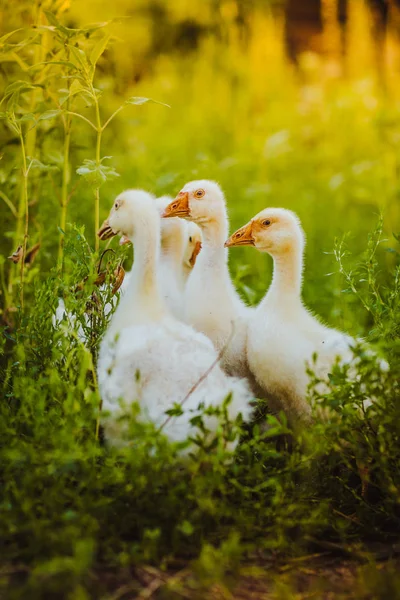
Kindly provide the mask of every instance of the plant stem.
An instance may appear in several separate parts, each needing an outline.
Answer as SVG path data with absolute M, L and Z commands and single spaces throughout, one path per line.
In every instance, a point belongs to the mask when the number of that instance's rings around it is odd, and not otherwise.
M 75 116 L 80 118 L 86 122 L 94 129 L 97 131 L 97 128 L 89 119 L 82 115 L 78 113 L 71 111 L 67 111 L 68 114 L 71 115 Z
M 26 156 L 33 156 L 35 152 L 37 131 L 36 127 L 30 128 L 27 123 L 26 138 L 26 142 L 23 149 L 24 163 L 24 178 L 20 190 L 20 194 L 18 206 L 16 227 L 14 235 L 14 249 L 19 245 L 24 228 L 24 213 L 26 208 L 25 221 L 28 217 L 28 211 L 27 200 L 28 194 L 27 189 L 28 181 L 27 183 L 28 174 L 26 168 Z M 33 65 L 43 61 L 44 46 L 43 39 L 41 44 L 36 44 L 34 48 L 33 59 Z M 35 26 L 39 26 L 42 18 L 42 12 L 41 3 L 37 1 L 34 8 L 34 20 Z M 37 100 L 38 88 L 34 88 L 31 94 L 28 112 L 34 112 Z M 9 270 L 8 285 L 8 298 L 12 300 L 12 294 L 14 274 L 13 264 Z M 26 244 L 27 238 L 24 237 L 23 245 L 24 247 L 24 252 L 21 269 L 22 283 L 23 279 L 24 260 L 26 249 Z M 22 126 L 17 128 L 20 130 L 20 139 L 23 140 Z M 27 227 L 25 223 L 25 234 L 27 234 Z M 39 75 L 38 82 L 41 78 L 41 75 Z M 21 292 L 23 295 L 22 287 Z
M 100 166 L 101 162 L 101 146 L 102 128 L 101 123 L 99 105 L 96 97 L 95 105 L 96 113 L 97 136 L 96 138 L 96 166 Z M 97 232 L 99 228 L 100 202 L 100 198 L 99 187 L 96 187 L 95 192 L 95 247 L 96 253 L 99 249 L 99 239 L 97 235 Z
M 25 143 L 22 129 L 20 129 L 20 138 L 23 167 L 23 190 L 24 212 L 25 216 L 24 223 L 24 227 L 23 250 L 21 259 L 20 274 L 20 308 L 23 309 L 24 305 L 24 275 L 25 259 L 27 246 L 29 222 L 28 186 L 28 174 L 29 174 L 27 166 Z
M 102 128 L 102 130 L 106 129 L 106 128 L 109 124 L 119 112 L 121 112 L 125 107 L 126 106 L 122 105 L 112 114 L 104 124 Z
M 61 230 L 59 239 L 58 260 L 59 268 L 61 268 L 63 256 L 66 224 L 68 200 L 69 167 L 69 156 L 71 132 L 71 121 L 67 116 L 66 120 L 64 141 L 63 164 L 62 176 L 61 199 L 61 205 L 60 228 Z
M 63 259 L 67 212 L 67 208 L 69 200 L 68 191 L 68 186 L 70 177 L 69 164 L 69 157 L 72 119 L 69 114 L 66 114 L 63 120 L 64 126 L 64 142 L 62 178 L 61 189 L 61 201 L 60 232 L 58 254 L 58 267 L 61 271 Z M 70 102 L 68 98 L 66 108 L 68 113 Z M 68 93 L 70 86 L 70 80 L 68 80 Z M 67 60 L 69 60 L 69 51 L 67 51 Z

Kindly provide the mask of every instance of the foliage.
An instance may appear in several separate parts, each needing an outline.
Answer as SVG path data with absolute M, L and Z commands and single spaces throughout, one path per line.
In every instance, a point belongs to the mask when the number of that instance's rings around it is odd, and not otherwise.
M 231 589 L 251 557 L 293 559 L 327 548 L 364 558 L 372 542 L 389 544 L 398 536 L 400 515 L 399 322 L 400 255 L 398 229 L 398 159 L 400 123 L 394 95 L 383 99 L 373 79 L 325 80 L 323 66 L 315 62 L 299 71 L 305 85 L 299 85 L 280 53 L 270 16 L 261 12 L 248 46 L 244 50 L 227 16 L 229 44 L 208 38 L 190 57 L 159 54 L 148 73 L 135 85 L 118 76 L 118 65 L 124 61 L 114 21 L 88 26 L 68 21 L 60 1 L 35 6 L 30 27 L 9 32 L 0 39 L 3 99 L 1 105 L 2 159 L 0 165 L 5 237 L 1 244 L 0 271 L 2 302 L 0 445 L 0 554 L 5 567 L 2 583 L 12 597 L 106 598 L 111 587 L 107 575 L 150 564 L 163 571 L 191 564 L 194 590 L 201 596 L 215 584 Z M 99 342 L 110 318 L 105 308 L 116 303 L 111 291 L 115 267 L 128 262 L 126 249 L 113 247 L 101 257 L 93 235 L 122 187 L 142 187 L 158 193 L 176 193 L 187 180 L 203 176 L 218 179 L 226 191 L 234 228 L 266 205 L 277 204 L 293 209 L 301 215 L 308 238 L 304 294 L 306 302 L 333 325 L 365 338 L 390 362 L 390 369 L 381 371 L 377 355 L 357 346 L 357 378 L 339 366 L 331 371 L 329 393 L 321 394 L 310 365 L 310 400 L 315 406 L 315 425 L 294 435 L 283 416 L 261 415 L 244 431 L 233 457 L 225 446 L 238 434 L 236 424 L 227 423 L 222 406 L 218 436 L 209 443 L 200 419 L 193 452 L 184 459 L 153 426 L 141 423 L 135 406 L 130 421 L 132 445 L 120 450 L 108 448 L 99 434 L 99 400 L 95 370 Z M 268 283 L 271 266 L 251 248 L 232 254 L 234 282 L 251 304 L 257 303 Z M 369 586 L 379 598 L 400 586 L 395 572 L 384 587 L 378 571 L 360 572 L 360 597 L 366 597 Z M 63 298 L 68 314 L 56 324 L 58 298 Z M 21 245 L 20 262 L 5 261 Z M 29 250 L 41 242 L 36 259 L 29 259 Z M 179 418 L 180 408 L 173 406 L 169 417 Z M 330 415 L 328 421 L 318 418 L 322 408 Z M 369 486 L 363 493 L 360 472 Z

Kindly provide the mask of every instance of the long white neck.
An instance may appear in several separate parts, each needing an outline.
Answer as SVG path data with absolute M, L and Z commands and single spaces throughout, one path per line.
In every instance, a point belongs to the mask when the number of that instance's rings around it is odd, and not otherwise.
M 167 236 L 162 241 L 162 247 L 159 266 L 161 274 L 164 280 L 168 279 L 172 285 L 176 285 L 179 291 L 183 291 L 184 282 L 183 263 L 183 259 L 185 239 L 182 231 L 182 227 L 177 227 Z
M 302 307 L 301 293 L 302 281 L 303 259 L 303 244 L 299 241 L 291 246 L 285 253 L 278 254 L 273 257 L 274 263 L 273 279 L 268 291 L 260 306 L 264 307 L 268 310 L 273 305 L 275 309 L 282 310 L 293 309 L 297 307 Z
M 125 292 L 113 317 L 109 331 L 113 334 L 128 326 L 159 321 L 167 314 L 166 308 L 160 290 L 157 274 L 157 267 L 160 250 L 159 216 L 143 219 L 132 240 L 135 249 L 134 260 L 130 278 Z
M 212 268 L 217 272 L 227 271 L 227 263 L 228 257 L 227 250 L 223 247 L 228 235 L 228 219 L 225 210 L 218 219 L 209 221 L 202 223 L 198 223 L 202 231 L 202 249 L 197 260 L 198 268 Z

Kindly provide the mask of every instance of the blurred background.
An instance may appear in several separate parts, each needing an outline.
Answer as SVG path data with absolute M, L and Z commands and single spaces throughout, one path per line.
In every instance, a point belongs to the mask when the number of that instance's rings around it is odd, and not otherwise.
M 196 178 L 217 179 L 226 192 L 233 231 L 265 206 L 282 205 L 299 213 L 308 237 L 305 297 L 323 315 L 350 329 L 354 320 L 342 298 L 340 278 L 325 275 L 336 271 L 332 251 L 335 239 L 348 232 L 347 245 L 355 257 L 361 255 L 383 209 L 385 234 L 389 240 L 399 231 L 400 69 L 400 2 L 393 0 L 190 0 L 114 0 L 106 4 L 101 0 L 60 0 L 34 4 L 22 1 L 1 4 L 3 33 L 22 27 L 48 25 L 42 9 L 51 10 L 63 24 L 74 29 L 98 21 L 109 21 L 110 40 L 98 63 L 94 82 L 102 94 L 99 106 L 104 120 L 129 96 L 151 97 L 171 107 L 154 104 L 127 107 L 112 122 L 102 137 L 102 154 L 120 175 L 100 188 L 101 217 L 105 216 L 115 195 L 127 187 L 143 187 L 157 194 L 176 194 L 186 181 Z M 55 264 L 58 230 L 57 174 L 41 176 L 41 185 L 35 185 L 35 173 L 30 184 L 32 241 L 41 240 L 41 272 L 45 272 Z M 74 124 L 71 138 L 68 223 L 84 224 L 89 242 L 94 241 L 92 192 L 75 171 L 85 158 L 93 158 L 95 134 L 81 119 Z M 233 273 L 250 301 L 255 302 L 265 290 L 271 273 L 271 263 L 250 248 L 230 252 Z M 18 197 L 18 176 L 15 140 L 4 125 L 0 179 L 9 200 Z M 45 162 L 55 161 L 61 145 L 57 122 L 42 123 L 34 155 Z M 1 87 L 14 80 L 29 77 L 29 57 L 22 59 L 3 59 L 0 64 Z M 5 235 L 1 248 L 5 256 L 12 252 L 12 215 L 3 203 Z M 392 256 L 381 248 L 383 270 L 390 266 Z M 80 113 L 92 116 L 93 108 L 82 103 Z

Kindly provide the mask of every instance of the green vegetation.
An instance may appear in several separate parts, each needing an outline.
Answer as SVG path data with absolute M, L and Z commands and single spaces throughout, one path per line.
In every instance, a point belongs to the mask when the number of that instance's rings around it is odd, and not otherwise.
M 270 594 L 258 597 L 290 598 L 298 585 L 291 576 L 293 565 L 309 564 L 312 571 L 329 552 L 353 561 L 353 598 L 395 598 L 400 596 L 400 579 L 393 562 L 383 572 L 376 560 L 393 556 L 400 529 L 400 299 L 399 175 L 400 123 L 395 86 L 384 95 L 369 72 L 345 80 L 330 80 L 316 57 L 308 57 L 296 75 L 286 63 L 271 14 L 262 12 L 254 19 L 251 41 L 244 49 L 231 23 L 225 25 L 229 44 L 209 36 L 187 57 L 173 52 L 155 57 L 150 72 L 136 84 L 130 82 L 118 22 L 70 29 L 60 2 L 35 5 L 31 26 L 12 32 L 10 27 L 0 39 L 2 104 L 0 180 L 4 237 L 0 247 L 1 298 L 2 302 L 0 438 L 0 583 L 11 598 L 121 598 L 160 589 L 163 598 L 228 598 L 237 583 L 262 580 L 270 568 Z M 114 269 L 129 253 L 114 243 L 101 262 L 94 231 L 121 189 L 139 186 L 159 194 L 178 192 L 185 182 L 198 177 L 218 179 L 227 195 L 233 230 L 265 206 L 278 205 L 296 210 L 302 219 L 308 239 L 303 293 L 306 303 L 332 325 L 369 340 L 390 362 L 390 371 L 379 374 L 374 357 L 360 353 L 358 381 L 348 381 L 345 368 L 331 373 L 331 394 L 319 399 L 311 376 L 310 397 L 333 410 L 329 423 L 318 423 L 291 439 L 284 417 L 264 416 L 247 428 L 233 457 L 224 450 L 224 439 L 235 434 L 221 416 L 221 432 L 210 448 L 205 446 L 200 426 L 196 452 L 185 463 L 157 430 L 131 417 L 132 447 L 117 451 L 106 447 L 98 434 L 99 404 L 95 372 L 98 345 L 107 323 L 102 307 L 110 300 Z M 250 303 L 257 303 L 269 284 L 272 264 L 252 248 L 231 253 L 232 274 L 238 287 Z M 52 319 L 60 296 L 77 320 L 53 327 Z M 100 293 L 95 281 L 104 269 L 108 291 Z M 377 398 L 365 415 L 359 410 L 365 397 Z M 79 323 L 88 335 L 87 347 L 76 334 Z M 320 572 L 319 590 L 327 590 L 328 574 Z M 366 472 L 367 490 L 361 490 L 360 467 Z M 15 264 L 6 258 L 21 245 Z M 8 22 L 20 27 L 9 9 Z M 266 418 L 271 426 L 266 432 L 260 424 Z

